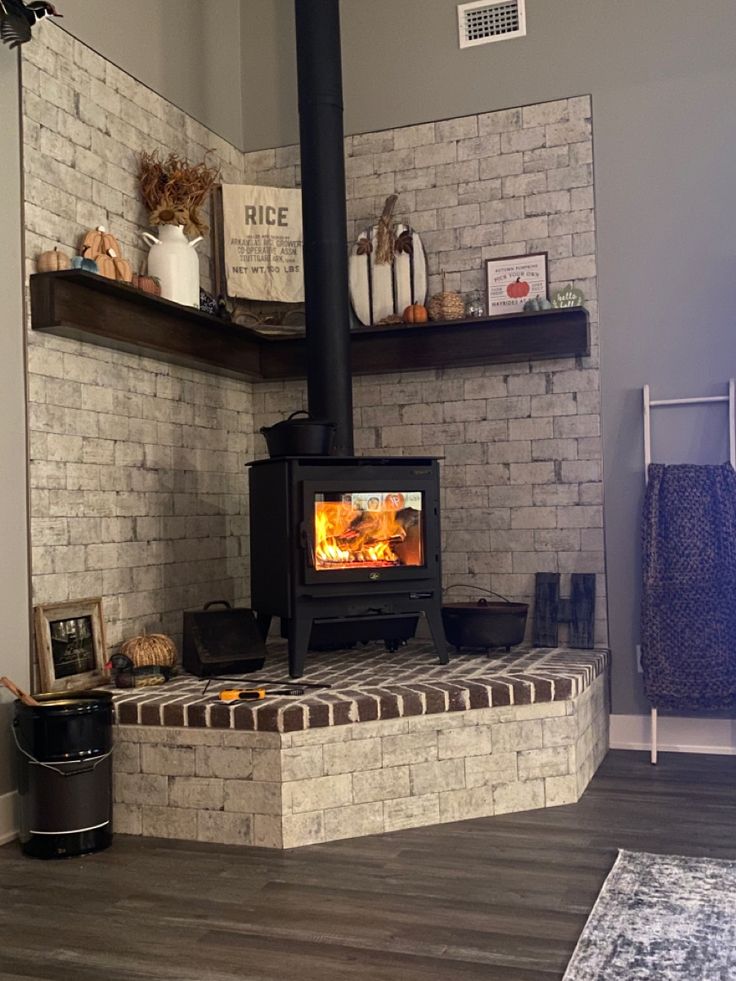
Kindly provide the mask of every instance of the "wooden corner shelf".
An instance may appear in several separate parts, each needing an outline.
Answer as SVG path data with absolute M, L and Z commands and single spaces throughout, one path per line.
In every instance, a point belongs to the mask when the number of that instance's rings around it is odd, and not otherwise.
M 88 272 L 69 270 L 34 274 L 30 277 L 32 329 L 208 371 L 257 380 L 297 378 L 305 376 L 306 342 L 304 335 L 277 337 L 261 334 L 257 330 L 230 324 L 208 314 L 149 294 Z M 590 354 L 588 311 L 580 307 L 459 321 L 367 327 L 351 331 L 352 370 L 355 375 L 444 367 L 453 367 L 547 359 Z

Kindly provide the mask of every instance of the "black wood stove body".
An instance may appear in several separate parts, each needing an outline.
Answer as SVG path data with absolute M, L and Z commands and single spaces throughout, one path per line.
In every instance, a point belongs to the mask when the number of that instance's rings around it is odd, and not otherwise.
M 413 635 L 419 617 L 425 615 L 442 664 L 448 660 L 441 615 L 441 582 L 438 462 L 430 458 L 358 458 L 354 456 L 348 270 L 345 240 L 347 222 L 346 209 L 339 0 L 295 0 L 300 138 L 308 406 L 313 418 L 335 424 L 334 455 L 322 457 L 286 457 L 254 462 L 249 469 L 251 528 L 251 603 L 265 635 L 272 617 L 279 616 L 288 641 L 291 676 L 302 676 L 307 647 L 339 646 L 381 638 L 392 646 Z
M 257 461 L 250 466 L 251 602 L 265 635 L 272 617 L 281 617 L 282 632 L 288 639 L 290 673 L 294 678 L 303 675 L 306 652 L 310 646 L 341 645 L 383 639 L 390 648 L 413 635 L 420 615 L 426 618 L 441 664 L 448 661 L 441 611 L 441 564 L 438 463 L 434 458 L 301 457 Z

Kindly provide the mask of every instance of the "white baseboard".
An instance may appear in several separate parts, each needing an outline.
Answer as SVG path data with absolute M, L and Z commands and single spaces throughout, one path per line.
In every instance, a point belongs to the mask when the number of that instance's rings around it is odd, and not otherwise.
M 0 845 L 3 845 L 17 837 L 17 792 L 11 792 L 0 796 Z
M 736 719 L 718 719 L 675 717 L 658 713 L 658 749 L 663 752 L 698 753 L 717 755 L 736 755 Z M 650 715 L 616 715 L 610 715 L 610 749 L 650 750 Z

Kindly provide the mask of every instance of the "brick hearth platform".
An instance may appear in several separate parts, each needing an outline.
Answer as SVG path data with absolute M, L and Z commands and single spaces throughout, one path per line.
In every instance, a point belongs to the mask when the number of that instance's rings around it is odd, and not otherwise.
M 213 683 L 205 694 L 203 680 L 183 676 L 160 688 L 116 693 L 115 826 L 117 832 L 280 848 L 572 802 L 582 794 L 608 747 L 607 651 L 533 649 L 491 656 L 455 655 L 448 666 L 439 665 L 430 644 L 415 643 L 391 655 L 378 645 L 311 656 L 303 682 L 331 684 L 330 689 L 307 689 L 304 696 L 225 706 L 217 702 L 216 691 L 231 684 Z M 241 678 L 250 685 L 259 679 L 288 680 L 285 650 L 274 644 L 263 672 Z

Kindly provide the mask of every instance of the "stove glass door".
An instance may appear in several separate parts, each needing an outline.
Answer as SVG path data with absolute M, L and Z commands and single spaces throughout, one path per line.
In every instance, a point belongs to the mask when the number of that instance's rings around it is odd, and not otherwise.
M 316 572 L 328 572 L 409 567 L 420 567 L 425 565 L 424 521 L 424 493 L 420 490 L 346 490 L 342 491 L 318 492 L 313 495 L 313 561 Z

